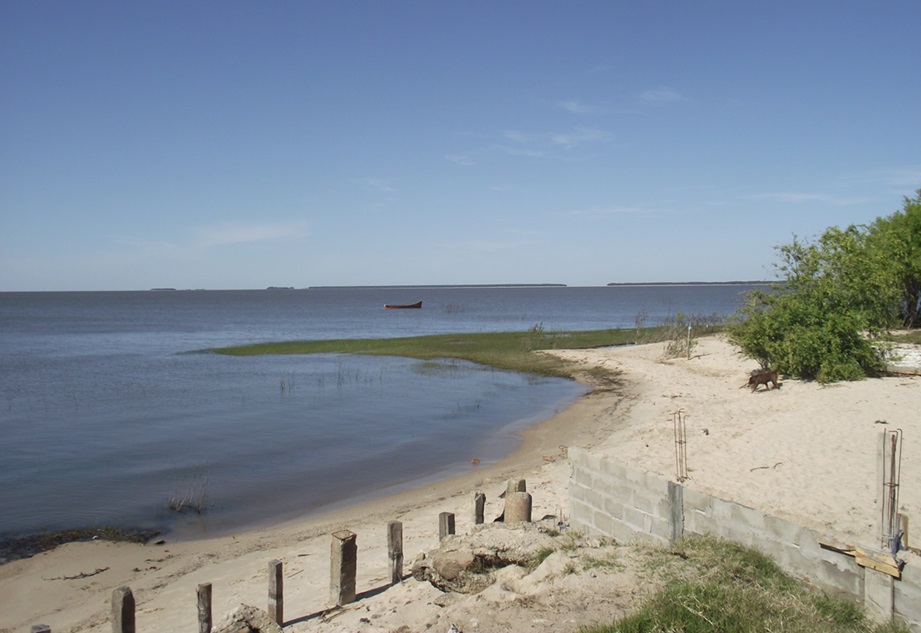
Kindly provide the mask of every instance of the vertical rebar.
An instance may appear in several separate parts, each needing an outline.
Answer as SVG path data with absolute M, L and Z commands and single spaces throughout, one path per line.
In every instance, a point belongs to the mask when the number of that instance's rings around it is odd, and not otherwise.
M 897 552 L 901 538 L 901 524 L 898 511 L 899 505 L 900 467 L 901 463 L 902 429 L 884 430 L 882 446 L 882 461 L 883 467 L 882 478 L 881 545 L 887 549 Z
M 687 457 L 686 446 L 687 442 L 686 437 L 685 410 L 683 408 L 673 413 L 673 425 L 675 440 L 676 470 L 676 476 L 678 483 L 688 480 Z

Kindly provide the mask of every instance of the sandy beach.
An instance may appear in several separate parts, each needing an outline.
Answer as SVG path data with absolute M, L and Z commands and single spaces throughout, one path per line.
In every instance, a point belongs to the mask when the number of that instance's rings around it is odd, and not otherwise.
M 27 631 L 32 624 L 45 623 L 55 631 L 108 631 L 110 592 L 120 585 L 130 586 L 137 601 L 137 631 L 197 630 L 196 586 L 212 582 L 215 622 L 242 603 L 265 608 L 267 563 L 275 558 L 285 563 L 285 631 L 447 631 L 453 622 L 462 630 L 574 630 L 580 625 L 611 619 L 636 606 L 653 582 L 631 572 L 629 547 L 618 551 L 625 564 L 609 573 L 549 560 L 532 573 L 505 569 L 496 585 L 478 595 L 446 594 L 411 577 L 389 588 L 386 522 L 402 520 L 407 573 L 415 555 L 438 546 L 438 514 L 453 511 L 458 535 L 473 530 L 473 495 L 480 490 L 487 495 L 487 522 L 502 512 L 500 495 L 509 479 L 525 478 L 534 501 L 533 517 L 568 517 L 566 446 L 579 446 L 674 479 L 676 473 L 672 414 L 683 409 L 687 425 L 688 485 L 793 520 L 850 543 L 874 543 L 878 532 L 877 449 L 882 430 L 902 429 L 900 511 L 910 517 L 910 545 L 921 544 L 921 510 L 921 377 L 899 375 L 828 386 L 785 379 L 780 389 L 752 391 L 740 387 L 757 364 L 742 357 L 720 337 L 701 338 L 690 359 L 662 360 L 663 344 L 592 350 L 562 350 L 553 353 L 588 368 L 605 367 L 617 378 L 527 432 L 518 452 L 492 467 L 471 464 L 469 473 L 434 485 L 307 520 L 213 540 L 143 546 L 102 542 L 75 543 L 0 567 L 0 631 Z M 345 528 L 358 534 L 358 602 L 329 613 L 329 534 Z M 600 551 L 611 544 L 589 539 L 583 545 Z

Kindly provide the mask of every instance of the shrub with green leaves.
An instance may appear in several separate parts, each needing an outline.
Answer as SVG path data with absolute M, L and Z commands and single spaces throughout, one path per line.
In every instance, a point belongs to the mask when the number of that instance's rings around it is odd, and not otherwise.
M 901 292 L 898 263 L 865 228 L 851 226 L 844 230 L 834 227 L 827 229 L 817 241 L 811 243 L 798 240 L 779 248 L 780 262 L 777 267 L 782 279 L 769 290 L 752 292 L 730 323 L 728 329 L 731 341 L 740 346 L 744 353 L 767 367 L 795 377 L 829 382 L 860 379 L 878 372 L 885 366 L 879 341 L 896 319 Z

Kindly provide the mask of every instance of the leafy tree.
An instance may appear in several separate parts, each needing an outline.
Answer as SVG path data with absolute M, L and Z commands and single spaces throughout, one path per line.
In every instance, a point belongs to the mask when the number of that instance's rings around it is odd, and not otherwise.
M 888 231 L 872 232 L 866 228 L 851 226 L 846 229 L 828 228 L 816 242 L 805 242 L 795 238 L 792 243 L 778 248 L 780 261 L 776 266 L 781 280 L 768 291 L 757 291 L 750 294 L 728 327 L 731 340 L 742 348 L 743 353 L 759 361 L 762 365 L 793 376 L 829 382 L 859 379 L 883 369 L 883 356 L 877 344 L 880 337 L 894 321 L 901 291 L 899 280 L 900 262 L 891 256 L 890 247 L 897 242 Z
M 901 290 L 902 324 L 906 327 L 916 327 L 921 319 L 919 312 L 919 299 L 921 299 L 921 188 L 913 199 L 906 197 L 904 201 L 903 210 L 887 217 L 877 219 L 870 227 L 870 237 L 876 249 L 887 251 L 896 262 L 900 270 L 899 275 Z

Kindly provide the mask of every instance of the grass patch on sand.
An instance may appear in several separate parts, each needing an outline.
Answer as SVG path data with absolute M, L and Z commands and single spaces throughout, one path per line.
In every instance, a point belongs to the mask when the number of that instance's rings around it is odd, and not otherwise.
M 664 588 L 649 598 L 637 612 L 607 625 L 584 628 L 581 633 L 726 632 L 782 631 L 789 633 L 836 632 L 845 633 L 894 633 L 909 630 L 901 624 L 877 625 L 869 621 L 857 605 L 847 600 L 809 589 L 782 571 L 771 559 L 752 549 L 727 541 L 711 538 L 697 537 L 683 540 L 666 550 L 657 550 L 647 562 L 649 572 L 663 575 L 666 579 Z
M 894 332 L 891 338 L 895 343 L 904 343 L 921 344 L 921 330 L 912 330 L 908 331 Z
M 582 349 L 667 340 L 669 333 L 666 327 L 594 330 L 549 332 L 544 330 L 540 323 L 523 332 L 451 334 L 381 339 L 349 339 L 263 343 L 211 349 L 215 353 L 240 356 L 250 355 L 335 353 L 398 356 L 427 360 L 442 358 L 456 358 L 506 370 L 528 372 L 542 375 L 574 378 L 578 376 L 578 369 L 575 365 L 549 355 L 536 353 L 544 350 L 561 349 Z M 707 333 L 699 330 L 696 334 Z

